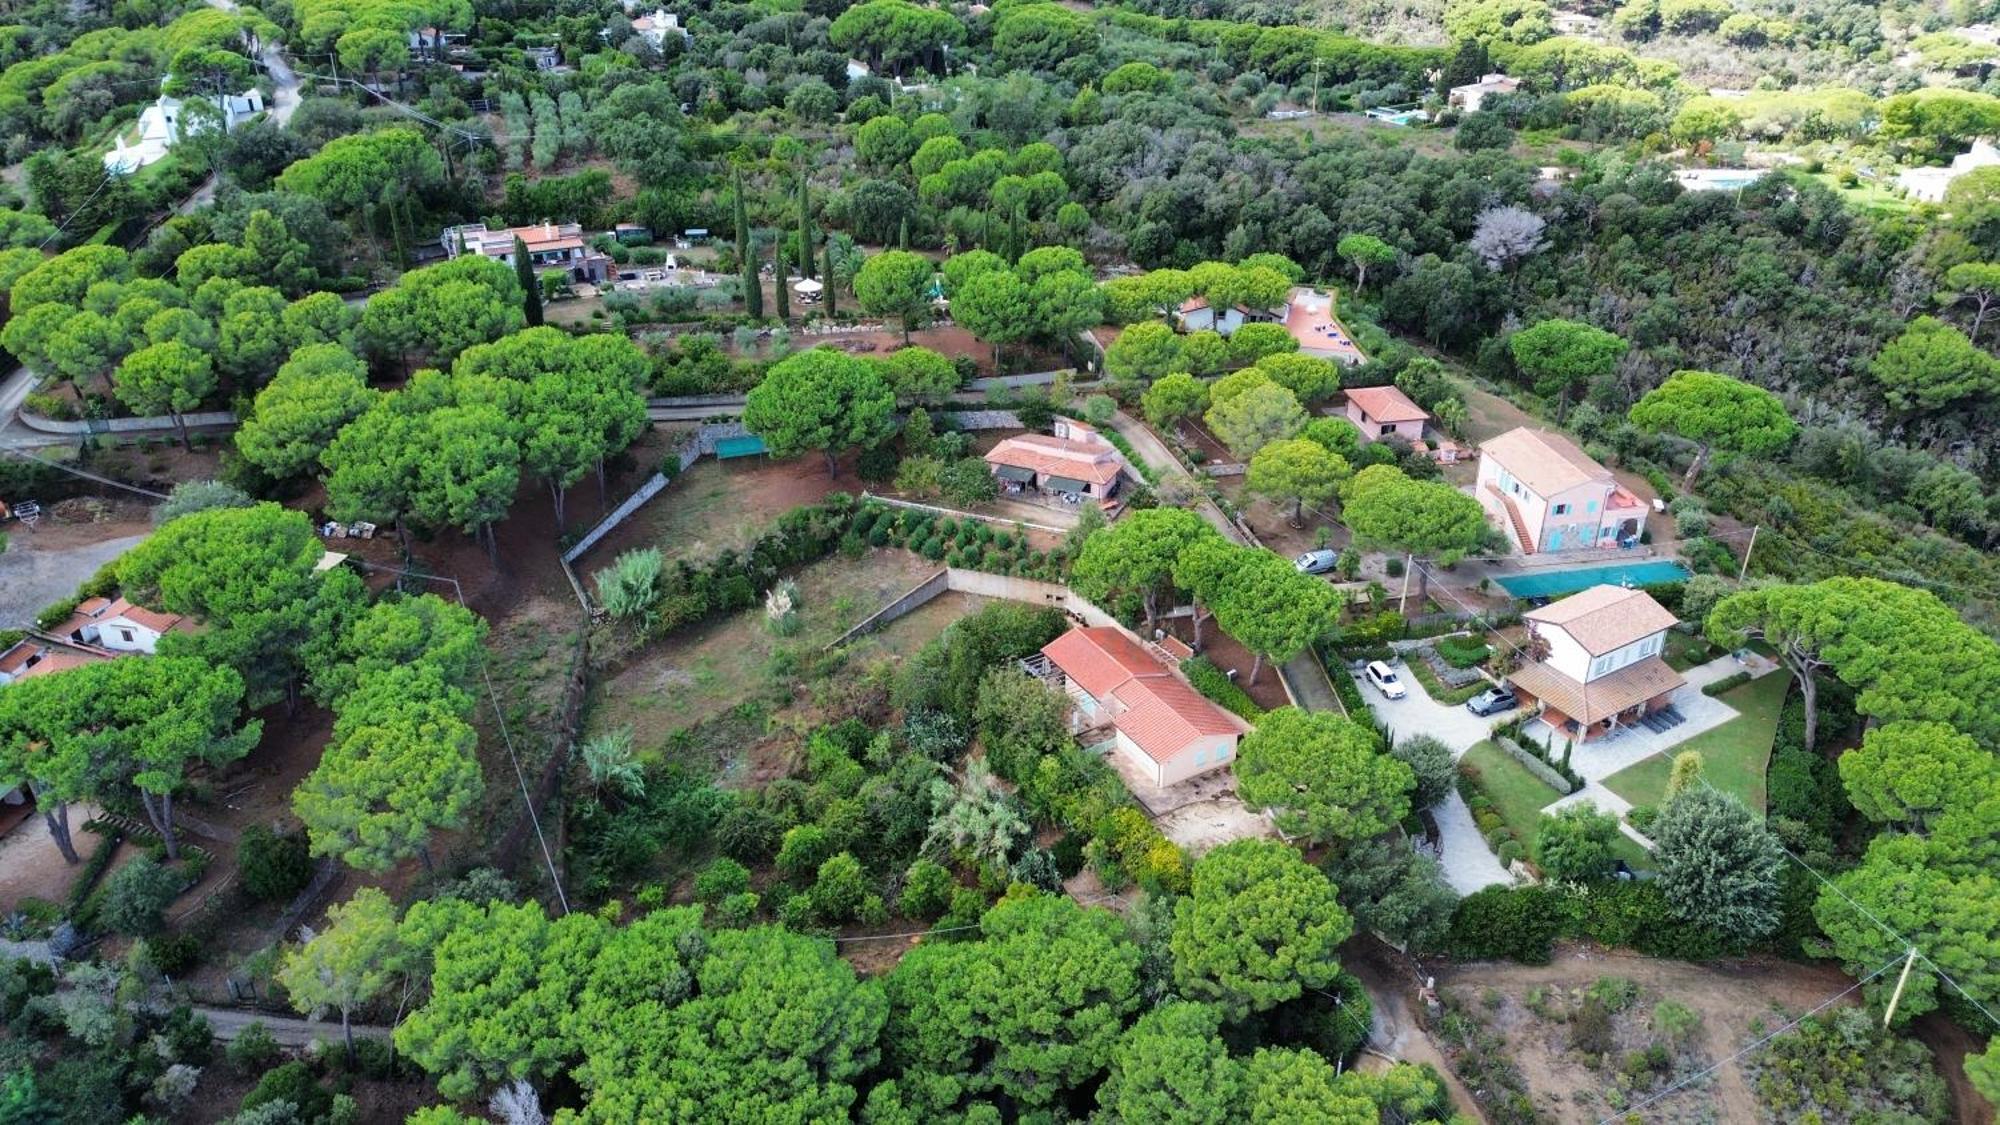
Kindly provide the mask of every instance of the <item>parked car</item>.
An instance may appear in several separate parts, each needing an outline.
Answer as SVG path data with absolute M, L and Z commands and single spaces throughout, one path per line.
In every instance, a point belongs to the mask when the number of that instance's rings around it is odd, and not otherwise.
M 1518 695 L 1510 689 L 1502 687 L 1493 687 L 1466 701 L 1466 708 L 1473 714 L 1481 717 L 1512 710 L 1519 705 Z
M 1334 570 L 1338 563 L 1339 555 L 1337 551 L 1326 549 L 1304 552 L 1295 558 L 1295 567 L 1301 573 L 1312 575 L 1323 574 Z
M 1364 674 L 1367 680 L 1382 693 L 1385 698 L 1395 700 L 1404 698 L 1406 690 L 1395 671 L 1382 661 L 1378 660 L 1368 662 Z

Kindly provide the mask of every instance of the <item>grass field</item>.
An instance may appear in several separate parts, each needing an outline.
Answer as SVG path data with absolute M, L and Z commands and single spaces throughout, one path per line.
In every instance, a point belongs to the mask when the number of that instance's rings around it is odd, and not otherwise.
M 772 634 L 761 606 L 651 643 L 624 661 L 618 671 L 595 688 L 588 723 L 590 734 L 619 726 L 632 726 L 640 753 L 651 756 L 671 733 L 755 701 L 781 705 L 789 698 L 798 656 L 814 652 L 937 569 L 937 565 L 904 551 L 877 551 L 858 559 L 832 558 L 798 572 L 800 629 L 790 638 Z M 859 669 L 879 655 L 908 655 L 982 599 L 947 593 L 878 632 L 854 641 L 849 669 Z
M 1749 808 L 1761 812 L 1765 807 L 1766 771 L 1782 706 L 1792 680 L 1782 672 L 1771 673 L 1724 693 L 1719 698 L 1739 712 L 1739 716 L 1674 748 L 1676 753 L 1693 750 L 1703 754 L 1706 780 L 1714 787 L 1738 795 Z M 1636 805 L 1656 805 L 1663 799 L 1672 759 L 1665 754 L 1648 757 L 1605 780 L 1606 787 Z
M 1479 789 L 1485 793 L 1505 822 L 1533 853 L 1543 807 L 1564 795 L 1536 777 L 1494 742 L 1480 742 L 1468 751 L 1463 759 L 1479 771 Z M 1621 833 L 1614 842 L 1614 852 L 1631 867 L 1649 869 L 1654 865 L 1644 849 Z
M 1674 670 L 1684 672 L 1691 667 L 1708 661 L 1721 653 L 1708 642 L 1705 636 L 1698 633 L 1692 635 L 1670 630 L 1666 635 L 1666 643 L 1663 658 Z

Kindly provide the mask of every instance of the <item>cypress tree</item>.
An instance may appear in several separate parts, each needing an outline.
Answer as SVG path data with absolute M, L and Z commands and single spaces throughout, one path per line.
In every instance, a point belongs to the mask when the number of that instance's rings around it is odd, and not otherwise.
M 775 282 L 774 287 L 776 316 L 782 321 L 790 319 L 788 286 L 787 281 L 788 267 L 786 250 L 781 242 L 775 253 Z
M 736 169 L 733 174 L 734 192 L 734 214 L 736 245 L 742 276 L 746 309 L 749 317 L 761 319 L 763 315 L 763 302 L 756 261 L 752 253 L 749 226 L 740 169 Z
M 901 220 L 899 227 L 898 248 L 902 250 L 908 250 L 909 246 L 909 230 L 907 218 L 906 217 Z
M 534 271 L 526 245 L 521 238 L 515 237 L 513 248 L 513 254 L 516 277 L 523 290 L 523 308 L 527 324 L 530 328 L 544 324 L 543 310 L 538 279 Z

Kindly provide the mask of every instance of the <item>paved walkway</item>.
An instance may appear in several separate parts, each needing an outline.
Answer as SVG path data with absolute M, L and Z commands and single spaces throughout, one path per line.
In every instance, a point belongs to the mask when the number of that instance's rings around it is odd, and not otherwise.
M 1440 862 L 1445 880 L 1462 896 L 1493 885 L 1511 885 L 1513 880 L 1487 844 L 1462 797 L 1454 788 L 1431 812 L 1440 832 Z

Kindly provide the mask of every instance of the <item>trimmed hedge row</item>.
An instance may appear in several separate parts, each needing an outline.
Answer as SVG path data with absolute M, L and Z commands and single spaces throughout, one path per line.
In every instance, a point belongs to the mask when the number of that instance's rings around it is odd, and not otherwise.
M 1454 957 L 1474 960 L 1499 959 L 1546 965 L 1557 938 L 1587 939 L 1606 946 L 1630 948 L 1648 956 L 1698 961 L 1739 953 L 1718 931 L 1675 917 L 1656 882 L 1609 882 L 1580 887 L 1490 887 L 1461 899 L 1451 921 L 1448 943 Z
M 904 547 L 932 560 L 967 569 L 1051 581 L 1061 580 L 1061 559 L 1053 552 L 1032 550 L 1023 530 L 997 529 L 981 519 L 942 516 L 916 509 L 902 509 L 865 502 L 854 515 L 849 535 L 871 547 Z
M 1181 671 L 1193 686 L 1207 698 L 1247 721 L 1256 722 L 1264 713 L 1247 692 L 1204 656 L 1197 656 L 1181 664 Z
M 1703 686 L 1700 690 L 1704 695 L 1715 697 L 1748 683 L 1752 678 L 1750 673 L 1746 670 L 1737 672 Z

